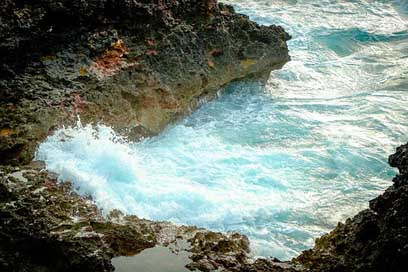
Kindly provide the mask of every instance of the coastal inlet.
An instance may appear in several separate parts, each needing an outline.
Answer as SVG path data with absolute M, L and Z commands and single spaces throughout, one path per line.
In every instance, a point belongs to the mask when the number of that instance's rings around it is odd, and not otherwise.
M 36 158 L 45 161 L 49 170 L 58 173 L 61 179 L 72 181 L 81 193 L 91 195 L 98 205 L 106 211 L 116 208 L 145 218 L 199 226 L 219 231 L 237 230 L 250 238 L 253 255 L 272 256 L 287 259 L 312 246 L 315 238 L 332 229 L 337 223 L 367 207 L 367 201 L 378 195 L 391 184 L 395 171 L 388 166 L 387 157 L 408 136 L 407 115 L 408 101 L 406 93 L 408 84 L 407 18 L 403 6 L 394 1 L 370 1 L 337 2 L 320 0 L 312 4 L 308 1 L 227 1 L 238 10 L 262 25 L 281 24 L 293 37 L 288 43 L 292 60 L 280 70 L 272 72 L 268 83 L 234 83 L 221 90 L 216 99 L 200 107 L 196 112 L 168 127 L 160 135 L 137 142 L 127 141 L 109 127 L 102 124 L 94 128 L 84 125 L 59 130 L 39 147 Z

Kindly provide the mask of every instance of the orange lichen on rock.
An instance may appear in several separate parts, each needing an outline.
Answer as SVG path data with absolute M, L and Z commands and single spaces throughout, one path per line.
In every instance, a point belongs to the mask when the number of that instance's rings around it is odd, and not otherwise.
M 210 68 L 214 69 L 215 68 L 215 64 L 212 60 L 208 60 L 208 63 L 207 63 Z
M 0 137 L 6 137 L 12 134 L 12 129 L 8 128 L 3 128 L 1 129 L 0 130 Z
M 80 68 L 79 72 L 80 76 L 86 76 L 88 74 L 88 70 L 86 68 L 82 67 L 83 68 Z
M 247 60 L 242 60 L 240 63 L 241 65 L 244 69 L 248 69 L 255 64 L 256 64 L 256 61 L 252 59 L 245 59 Z
M 41 61 L 45 62 L 50 61 L 52 61 L 56 59 L 57 57 L 54 55 L 47 55 L 42 57 L 41 56 Z
M 126 55 L 130 52 L 129 51 L 122 39 L 118 39 L 117 41 L 111 44 L 111 47 L 105 50 L 104 54 L 93 62 L 90 64 L 89 71 L 99 79 L 101 79 L 112 76 L 118 71 L 124 68 L 129 67 L 135 65 L 135 63 L 128 63 L 124 57 Z

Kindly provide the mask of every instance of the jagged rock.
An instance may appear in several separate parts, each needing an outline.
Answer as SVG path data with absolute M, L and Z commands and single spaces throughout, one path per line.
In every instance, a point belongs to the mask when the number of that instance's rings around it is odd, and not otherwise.
M 235 13 L 232 7 L 209 0 L 110 1 L 106 0 L 85 1 L 81 0 L 23 0 L 15 1 L 7 0 L 0 3 L 0 150 L 0 163 L 28 163 L 32 158 L 38 142 L 42 140 L 58 126 L 73 124 L 79 115 L 84 123 L 102 122 L 133 139 L 158 133 L 169 123 L 196 108 L 203 97 L 211 98 L 220 87 L 234 80 L 254 76 L 259 77 L 279 68 L 289 60 L 286 42 L 290 37 L 280 26 L 261 26 L 249 20 L 247 16 Z
M 59 126 L 73 124 L 79 115 L 84 123 L 104 122 L 131 139 L 158 133 L 169 123 L 195 109 L 203 98 L 211 98 L 220 87 L 234 80 L 253 77 L 260 78 L 268 75 L 271 70 L 281 68 L 289 59 L 286 41 L 291 37 L 279 26 L 259 26 L 246 16 L 235 13 L 233 8 L 213 0 L 160 0 L 156 1 L 66 0 L 3 0 L 0 7 L 0 165 L 23 165 L 30 162 L 38 143 Z M 180 239 L 191 246 L 187 249 L 191 254 L 192 262 L 189 266 L 203 269 L 238 270 L 248 265 L 248 238 L 235 233 L 223 234 L 192 227 L 179 227 L 165 222 L 154 222 L 124 215 L 117 211 L 105 217 L 90 200 L 74 193 L 69 183 L 59 184 L 54 176 L 39 166 L 25 166 L 21 168 L 2 166 L 0 172 L 0 271 L 112 271 L 111 258 L 120 255 L 132 255 L 156 245 L 170 246 Z
M 339 223 L 335 230 L 317 239 L 315 247 L 303 253 L 294 260 L 315 271 L 380 271 L 385 272 L 389 271 L 398 272 L 406 271 L 408 264 L 408 154 L 408 145 L 402 145 L 389 159 L 390 165 L 398 168 L 401 173 L 393 179 L 394 184 L 381 195 L 370 201 L 369 209 L 364 210 L 353 218 L 347 220 L 344 224 Z
M 249 77 L 261 77 L 285 64 L 289 59 L 286 41 L 291 37 L 279 26 L 260 26 L 249 20 L 247 16 L 236 14 L 233 8 L 213 0 L 160 0 L 156 1 L 66 0 L 3 0 L 0 5 L 0 165 L 30 163 L 37 144 L 58 126 L 75 122 L 78 114 L 86 124 L 100 121 L 133 138 L 157 133 L 169 123 L 196 108 L 203 97 L 211 98 L 217 89 L 231 81 Z M 149 221 L 115 211 L 104 217 L 90 199 L 77 195 L 68 183 L 58 183 L 56 177 L 39 166 L 0 166 L 0 271 L 112 271 L 111 257 L 136 254 L 155 245 L 176 247 L 180 243 L 188 246 L 176 249 L 189 252 L 191 260 L 187 267 L 204 271 L 339 271 L 405 271 L 408 266 L 408 145 L 403 145 L 388 161 L 401 172 L 394 179 L 394 184 L 380 196 L 370 202 L 370 207 L 344 223 L 339 223 L 336 229 L 316 240 L 316 246 L 288 263 L 273 259 L 250 260 L 248 238 L 236 233 L 221 234 L 194 227 L 176 226 L 170 223 Z
M 249 258 L 249 243 L 247 237 L 236 233 L 220 234 L 196 227 L 178 226 L 165 222 L 157 222 L 141 219 L 136 216 L 126 216 L 119 211 L 113 211 L 105 217 L 89 198 L 74 193 L 70 183 L 58 183 L 56 177 L 40 168 L 27 166 L 22 168 L 8 167 L 0 167 L 0 271 L 112 271 L 111 259 L 116 256 L 131 256 L 156 245 L 175 248 L 188 252 L 191 256 L 191 263 L 187 266 L 192 269 L 196 268 L 202 271 L 238 271 L 252 267 Z M 247 271 L 261 271 L 256 264 L 254 269 Z M 280 269 L 275 271 L 293 271 Z M 185 247 L 178 247 L 182 243 Z

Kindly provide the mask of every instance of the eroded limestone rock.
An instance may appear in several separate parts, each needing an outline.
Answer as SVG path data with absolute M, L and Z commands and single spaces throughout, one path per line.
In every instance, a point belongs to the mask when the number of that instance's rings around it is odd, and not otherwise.
M 7 0 L 0 3 L 0 150 L 0 163 L 28 163 L 32 158 L 38 142 L 42 140 L 58 126 L 73 124 L 79 115 L 84 123 L 102 122 L 133 139 L 160 132 L 166 125 L 196 108 L 203 97 L 212 97 L 219 88 L 234 80 L 255 76 L 268 75 L 272 69 L 278 69 L 289 60 L 286 42 L 290 37 L 280 26 L 261 26 L 249 20 L 247 16 L 235 13 L 232 7 L 209 0 L 110 1 L 106 0 L 87 1 L 79 0 L 47 0 L 37 1 L 27 0 L 13 1 Z
M 166 222 L 157 222 L 141 219 L 133 215 L 126 215 L 116 210 L 105 217 L 89 198 L 78 195 L 73 190 L 70 183 L 58 183 L 56 177 L 41 168 L 27 166 L 22 168 L 10 167 L 0 167 L 0 271 L 112 271 L 111 258 L 118 256 L 131 256 L 139 253 L 145 249 L 157 246 L 168 247 L 175 251 L 183 251 L 191 257 L 187 268 L 203 271 L 243 271 L 243 269 L 253 269 L 247 271 L 264 271 L 257 268 L 259 261 L 253 266 L 249 256 L 249 242 L 247 237 L 237 233 L 218 233 L 195 227 L 179 226 Z M 293 270 L 266 270 L 270 271 L 295 271 Z

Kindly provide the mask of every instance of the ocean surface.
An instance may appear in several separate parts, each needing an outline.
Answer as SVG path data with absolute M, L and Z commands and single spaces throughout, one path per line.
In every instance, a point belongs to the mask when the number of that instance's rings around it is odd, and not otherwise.
M 73 128 L 66 128 L 49 137 L 38 149 L 37 159 L 45 161 L 48 169 L 60 174 L 60 179 L 72 181 L 81 193 L 91 195 L 97 204 L 106 211 L 117 208 L 129 213 L 155 220 L 168 220 L 176 223 L 197 225 L 218 231 L 238 231 L 250 237 L 254 256 L 272 256 L 287 259 L 312 246 L 315 238 L 332 229 L 337 223 L 367 207 L 369 201 L 390 185 L 395 172 L 387 163 L 387 156 L 408 139 L 408 1 L 332 0 L 255 0 L 225 1 L 261 24 L 280 24 L 294 37 L 289 43 L 292 60 L 281 70 L 272 72 L 268 83 L 234 83 L 219 92 L 218 98 L 204 105 L 190 116 L 169 127 L 158 136 L 136 143 L 128 142 L 103 124 L 95 128 L 79 124 Z

